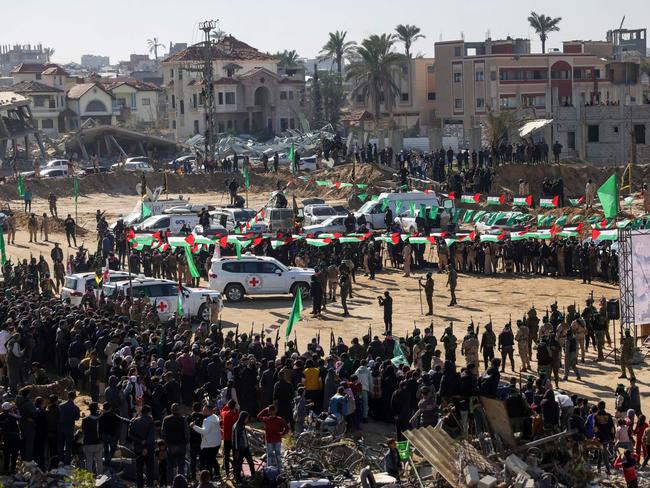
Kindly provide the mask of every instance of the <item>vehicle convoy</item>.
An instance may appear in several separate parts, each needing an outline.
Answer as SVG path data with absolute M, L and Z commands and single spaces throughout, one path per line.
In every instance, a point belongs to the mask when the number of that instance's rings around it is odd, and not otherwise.
M 183 199 L 171 199 L 169 200 L 146 201 L 144 202 L 138 200 L 131 212 L 122 218 L 124 225 L 130 227 L 143 222 L 144 219 L 142 215 L 143 206 L 145 206 L 150 215 L 148 217 L 160 215 L 166 210 L 175 207 L 185 207 L 189 202 Z M 112 231 L 115 225 L 114 222 L 110 227 Z
M 449 200 L 441 201 L 440 197 L 434 192 L 429 192 L 412 191 L 400 193 L 381 193 L 376 201 L 366 201 L 354 214 L 357 219 L 363 215 L 366 220 L 366 225 L 368 229 L 382 229 L 386 227 L 385 220 L 384 222 L 386 208 L 390 208 L 394 216 L 401 213 L 402 210 L 407 210 L 412 203 L 417 206 L 424 205 L 427 207 L 436 207 L 453 208 L 453 201 Z M 396 204 L 399 200 L 402 203 L 398 213 Z M 383 202 L 387 201 L 385 209 Z
M 185 224 L 188 226 L 190 230 L 199 224 L 199 218 L 197 214 L 179 214 L 173 215 L 163 214 L 150 217 L 145 220 L 141 223 L 135 226 L 135 231 L 150 232 L 164 231 L 168 230 L 173 233 L 179 233 Z
M 305 234 L 312 234 L 316 237 L 322 233 L 340 233 L 342 234 L 346 232 L 346 227 L 345 222 L 348 216 L 333 216 L 319 223 L 312 225 L 304 226 L 303 230 Z
M 245 295 L 271 295 L 296 294 L 299 288 L 302 296 L 306 297 L 310 295 L 310 281 L 315 272 L 312 268 L 287 267 L 272 257 L 258 256 L 246 253 L 239 259 L 233 256 L 213 258 L 209 276 L 209 285 L 211 289 L 222 292 L 229 301 L 236 302 L 243 300 Z
M 129 295 L 131 285 L 134 299 L 143 298 L 155 306 L 161 321 L 169 320 L 177 310 L 179 291 L 179 283 L 170 280 L 140 277 L 132 280 L 118 281 L 105 284 L 102 289 L 106 297 L 113 297 L 121 293 L 125 296 Z M 191 319 L 203 320 L 207 321 L 211 320 L 210 308 L 211 302 L 216 302 L 220 312 L 223 308 L 222 293 L 211 289 L 188 287 L 181 285 L 182 297 L 181 301 L 184 314 Z
M 60 295 L 62 300 L 69 299 L 72 306 L 79 306 L 85 292 L 89 286 L 93 289 L 99 288 L 96 278 L 95 272 L 85 272 L 83 273 L 73 273 L 64 277 L 64 283 Z M 109 282 L 114 282 L 128 279 L 130 273 L 123 271 L 113 271 L 111 270 L 109 274 Z M 132 274 L 132 277 L 137 276 Z
M 331 217 L 337 216 L 338 212 L 331 206 L 326 204 L 311 204 L 305 206 L 303 210 L 303 226 L 307 226 L 321 223 Z

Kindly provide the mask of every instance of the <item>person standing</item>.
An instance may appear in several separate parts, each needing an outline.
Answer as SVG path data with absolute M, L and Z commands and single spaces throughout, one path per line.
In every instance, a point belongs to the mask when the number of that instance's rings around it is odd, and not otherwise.
M 511 326 L 508 322 L 498 337 L 498 349 L 501 353 L 501 372 L 505 372 L 505 368 L 506 360 L 509 356 L 512 371 L 515 372 L 515 367 L 513 351 L 514 351 L 514 335 L 511 329 Z
M 15 474 L 16 470 L 16 464 L 19 452 L 19 448 L 21 443 L 19 426 L 18 421 L 20 418 L 15 406 L 10 402 L 4 402 L 2 405 L 2 413 L 0 413 L 0 430 L 2 431 L 3 441 L 4 474 Z
M 492 323 L 487 323 L 481 338 L 480 350 L 483 353 L 484 365 L 486 371 L 494 357 L 494 348 L 496 344 L 497 339 L 495 334 L 492 329 Z
M 448 276 L 447 285 L 450 290 L 451 300 L 449 306 L 453 306 L 457 305 L 456 295 L 455 292 L 457 284 L 457 272 L 453 263 L 449 263 L 448 268 Z
M 563 380 L 567 382 L 570 369 L 573 369 L 576 375 L 578 381 L 580 381 L 581 377 L 579 372 L 577 368 L 577 343 L 575 338 L 571 330 L 569 329 L 566 336 L 565 341 L 564 347 L 565 361 L 565 371 Z
M 411 264 L 412 258 L 412 248 L 408 240 L 404 246 L 402 250 L 403 265 L 404 269 L 404 273 L 403 277 L 410 277 Z
M 621 342 L 621 374 L 618 378 L 626 378 L 626 368 L 628 372 L 629 370 L 630 378 L 635 379 L 635 375 L 632 366 L 632 361 L 634 356 L 635 350 L 634 338 L 631 336 L 629 328 L 625 330 L 625 335 Z
M 251 477 L 253 477 L 255 473 L 254 464 L 252 456 L 246 427 L 249 417 L 248 412 L 242 411 L 239 415 L 238 421 L 234 424 L 232 432 L 232 444 L 235 463 L 234 464 L 234 474 L 236 483 L 242 483 L 242 469 L 244 460 L 246 460 L 249 466 Z
M 528 327 L 520 320 L 517 321 L 518 330 L 515 339 L 518 345 L 518 351 L 522 364 L 522 371 L 526 371 L 531 369 L 530 363 L 529 344 L 529 335 L 530 335 Z
M 35 420 L 38 412 L 34 403 L 30 398 L 31 390 L 29 387 L 23 387 L 18 394 L 15 401 L 17 410 L 20 417 L 19 424 L 22 441 L 22 446 L 21 458 L 27 461 L 33 461 L 34 443 L 36 434 L 35 427 Z
M 222 427 L 222 435 L 224 451 L 223 452 L 223 461 L 226 477 L 230 476 L 231 464 L 234 472 L 234 463 L 232 462 L 233 450 L 233 428 L 239 417 L 239 412 L 237 408 L 237 402 L 231 398 L 221 411 Z
M 51 191 L 48 197 L 49 209 L 49 210 L 52 217 L 57 218 L 58 218 L 57 203 L 57 199 L 56 195 L 52 192 Z
M 92 402 L 89 406 L 89 415 L 82 420 L 81 426 L 83 434 L 83 447 L 85 462 L 85 466 L 86 470 L 93 472 L 97 477 L 103 473 L 102 453 L 102 443 L 99 432 L 99 406 L 96 402 Z
M 267 466 L 273 465 L 281 471 L 281 447 L 282 437 L 289 433 L 289 427 L 285 420 L 281 417 L 276 415 L 276 408 L 273 404 L 259 412 L 257 417 L 264 425 L 265 430 L 266 452 L 266 460 Z
M 176 474 L 185 476 L 185 467 L 186 445 L 190 442 L 189 427 L 186 418 L 180 414 L 180 404 L 176 403 L 171 405 L 171 414 L 165 417 L 162 422 L 161 437 L 165 442 L 167 447 L 167 480 L 173 480 Z
M 203 410 L 204 419 L 201 427 L 192 422 L 190 426 L 193 430 L 201 435 L 201 446 L 200 457 L 201 469 L 210 471 L 215 478 L 220 478 L 219 465 L 217 459 L 218 452 L 221 444 L 221 433 L 219 417 L 214 412 L 214 407 L 211 405 L 204 405 Z
M 602 462 L 608 475 L 610 472 L 610 464 L 608 448 L 610 442 L 612 442 L 615 431 L 614 421 L 611 415 L 605 410 L 606 404 L 604 401 L 600 401 L 597 405 L 598 410 L 594 417 L 594 431 L 596 438 L 600 443 L 600 451 L 598 457 L 598 472 L 600 472 L 601 462 Z
M 47 215 L 47 213 L 43 213 L 42 218 L 41 226 L 40 227 L 41 239 L 45 241 L 45 242 L 49 242 L 49 218 Z
M 341 303 L 343 310 L 343 316 L 346 317 L 350 315 L 348 310 L 347 303 L 348 298 L 351 293 L 351 286 L 349 273 L 340 273 L 339 280 Z
M 31 213 L 32 205 L 32 191 L 30 187 L 29 186 L 24 189 L 24 212 L 27 213 Z
M 29 218 L 28 221 L 27 225 L 29 233 L 29 242 L 37 242 L 38 224 L 36 217 L 34 213 L 31 213 Z
M 421 278 L 419 281 L 419 286 L 424 289 L 427 304 L 428 308 L 428 312 L 425 314 L 429 316 L 433 314 L 433 300 L 434 282 L 432 278 L 432 273 L 428 272 L 426 275 L 426 280 L 423 285 Z
M 596 191 L 596 187 L 592 180 L 588 178 L 585 188 L 585 195 L 586 209 L 593 207 L 595 199 Z
M 315 274 L 311 278 L 311 286 L 312 306 L 312 310 L 311 315 L 318 317 L 321 315 L 322 308 L 323 294 L 323 289 L 320 278 Z
M 4 226 L 7 232 L 7 244 L 15 244 L 16 228 L 16 222 L 13 214 L 6 217 Z
M 70 248 L 71 246 L 71 237 L 74 243 L 74 247 L 77 247 L 76 236 L 76 224 L 74 220 L 71 216 L 71 214 L 68 214 L 64 222 L 64 227 L 67 241 Z
M 385 335 L 392 335 L 392 322 L 393 300 L 390 295 L 389 291 L 384 291 L 384 297 L 378 297 L 379 306 L 383 307 L 383 311 L 385 328 Z
M 59 457 L 65 465 L 70 465 L 72 458 L 72 454 L 74 446 L 74 436 L 75 422 L 80 419 L 80 411 L 74 402 L 76 395 L 75 391 L 69 391 L 67 397 L 67 401 L 63 403 L 59 406 L 59 412 L 58 435 L 59 442 L 58 447 Z
M 138 488 L 143 488 L 145 485 L 145 469 L 146 471 L 146 482 L 147 486 L 154 487 L 154 460 L 155 438 L 155 427 L 153 418 L 151 416 L 151 407 L 145 404 L 142 407 L 140 415 L 131 422 L 129 430 L 130 436 L 133 443 L 136 460 L 136 480 Z

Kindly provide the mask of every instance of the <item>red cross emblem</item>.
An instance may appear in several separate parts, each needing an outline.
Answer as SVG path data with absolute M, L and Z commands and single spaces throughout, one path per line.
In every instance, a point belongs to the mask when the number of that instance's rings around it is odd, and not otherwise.
M 257 286 L 261 284 L 261 281 L 255 276 L 253 276 L 248 282 L 250 286 L 254 288 L 259 287 Z
M 165 311 L 168 307 L 167 303 L 163 301 L 161 301 L 158 306 L 158 308 L 160 311 L 161 312 L 165 312 Z

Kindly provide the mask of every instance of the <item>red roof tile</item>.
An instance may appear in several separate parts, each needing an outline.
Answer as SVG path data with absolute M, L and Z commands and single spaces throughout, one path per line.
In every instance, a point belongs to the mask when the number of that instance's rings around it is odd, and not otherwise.
M 63 90 L 35 81 L 24 81 L 13 85 L 11 88 L 12 91 L 22 94 L 27 93 L 62 93 Z
M 271 55 L 264 53 L 241 41 L 232 36 L 225 36 L 221 41 L 211 46 L 211 54 L 213 59 L 218 60 L 269 60 L 274 58 Z M 164 63 L 182 61 L 199 61 L 204 59 L 204 53 L 205 47 L 201 44 L 196 44 L 165 58 L 162 62 Z
M 239 80 L 233 78 L 227 77 L 222 77 L 214 82 L 215 85 L 231 85 L 240 84 Z
M 66 70 L 61 67 L 57 65 L 48 65 L 48 66 L 42 73 L 42 74 L 47 75 L 55 75 L 68 76 L 69 74 Z
M 41 74 L 46 68 L 45 64 L 38 63 L 23 63 L 11 70 L 11 73 L 36 73 Z

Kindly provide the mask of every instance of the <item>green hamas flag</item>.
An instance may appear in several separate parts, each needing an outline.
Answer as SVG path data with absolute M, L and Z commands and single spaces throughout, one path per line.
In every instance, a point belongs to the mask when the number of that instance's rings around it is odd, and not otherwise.
M 23 180 L 22 175 L 18 175 L 17 184 L 17 188 L 18 194 L 20 198 L 24 198 L 25 191 L 24 190 L 24 184 Z
M 473 213 L 474 215 L 474 211 L 475 210 L 467 209 L 464 214 L 463 217 L 463 223 L 467 223 L 471 221 L 472 217 Z
M 6 252 L 4 238 L 4 230 L 0 228 L 0 248 L 1 264 L 4 266 L 7 260 L 6 257 Z
M 615 217 L 618 212 L 618 189 L 616 181 L 616 177 L 613 173 L 608 179 L 597 191 L 599 199 L 602 205 L 605 218 L 608 219 Z
M 294 143 L 292 143 L 289 150 L 288 157 L 288 158 L 290 162 L 290 169 L 292 173 L 296 171 L 295 158 L 295 150 Z
M 143 219 L 145 219 L 151 216 L 152 214 L 152 210 L 143 202 L 142 201 L 141 208 L 141 214 Z
M 395 214 L 396 216 L 399 215 L 403 202 L 400 200 L 396 200 L 395 203 Z
M 416 215 L 416 203 L 414 202 L 409 202 L 409 212 L 412 217 L 415 217 Z
M 382 200 L 381 212 L 385 212 L 389 205 L 389 200 L 386 198 Z
M 246 188 L 250 188 L 250 182 L 248 165 L 246 161 L 245 159 L 242 168 L 242 174 L 244 182 Z
M 191 277 L 196 279 L 200 277 L 200 274 L 194 262 L 192 254 L 190 250 L 190 245 L 185 245 L 187 246 L 184 246 L 186 258 Z
M 397 339 L 394 343 L 393 353 L 393 357 L 391 361 L 394 366 L 404 365 L 406 366 L 410 366 L 409 361 L 406 359 Z
M 300 319 L 302 310 L 303 310 L 301 291 L 300 287 L 298 287 L 297 290 L 296 296 L 295 296 L 291 312 L 288 320 L 286 329 L 285 333 L 285 337 L 289 337 L 291 333 L 293 327 Z
M 183 298 L 182 287 L 179 280 L 178 286 L 178 290 L 177 307 L 176 311 L 177 317 L 183 317 L 185 313 L 184 311 L 183 302 Z
M 429 211 L 429 217 L 431 220 L 435 220 L 436 219 L 439 212 L 439 207 L 435 206 L 437 207 L 431 207 Z
M 77 203 L 79 194 L 78 180 L 77 176 L 74 176 L 73 179 L 73 194 L 75 203 Z
M 368 195 L 364 193 L 362 193 L 358 195 L 358 199 L 362 202 L 366 202 L 365 201 L 368 197 Z

